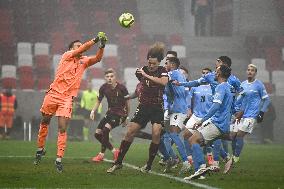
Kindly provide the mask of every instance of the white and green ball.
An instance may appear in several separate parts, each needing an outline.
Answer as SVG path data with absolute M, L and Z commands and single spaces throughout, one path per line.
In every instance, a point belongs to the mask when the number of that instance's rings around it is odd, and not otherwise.
M 135 20 L 134 21 L 134 16 L 130 13 L 125 13 L 121 14 L 121 15 L 118 20 L 119 20 L 119 24 L 123 27 L 125 28 L 129 28 L 133 25 Z

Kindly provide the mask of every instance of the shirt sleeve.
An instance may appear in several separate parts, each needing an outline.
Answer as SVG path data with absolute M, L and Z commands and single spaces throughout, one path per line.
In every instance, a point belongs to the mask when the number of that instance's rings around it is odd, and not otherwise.
M 215 93 L 213 97 L 213 103 L 217 103 L 222 104 L 225 94 L 225 89 L 224 91 L 223 85 L 218 85 L 216 88 Z
M 162 67 L 160 75 L 160 77 L 169 77 L 168 74 L 167 70 L 163 67 Z
M 99 93 L 98 100 L 101 102 L 104 97 L 104 84 L 101 88 L 100 86 Z
M 260 87 L 259 91 L 260 97 L 263 99 L 268 98 L 268 94 L 263 83 L 261 82 L 259 82 L 259 89 Z
M 126 87 L 122 85 L 123 86 L 122 89 L 122 93 L 125 99 L 128 99 L 129 97 L 129 93 Z

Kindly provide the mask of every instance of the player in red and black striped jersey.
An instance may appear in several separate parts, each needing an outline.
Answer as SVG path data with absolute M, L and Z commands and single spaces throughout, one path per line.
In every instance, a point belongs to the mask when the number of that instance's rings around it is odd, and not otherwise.
M 151 167 L 158 150 L 160 141 L 160 134 L 162 129 L 162 125 L 164 117 L 163 108 L 163 93 L 165 85 L 168 83 L 168 77 L 167 70 L 163 67 L 159 65 L 164 55 L 164 45 L 160 43 L 155 43 L 149 50 L 147 56 L 147 61 L 148 65 L 140 69 L 137 69 L 136 74 L 137 77 L 142 84 L 140 89 L 139 100 L 139 104 L 133 117 L 128 125 L 127 132 L 124 138 L 121 143 L 120 150 L 118 157 L 112 167 L 107 170 L 108 173 L 112 173 L 116 170 L 122 168 L 122 161 L 129 148 L 133 141 L 135 135 L 140 129 L 144 128 L 149 121 L 151 121 L 152 127 L 152 141 L 149 148 L 149 157 L 146 165 L 140 169 L 143 172 L 147 172 L 151 170 Z
M 104 155 L 106 148 L 112 151 L 114 161 L 116 160 L 119 152 L 119 150 L 113 147 L 109 140 L 109 134 L 111 130 L 123 123 L 126 124 L 126 120 L 130 109 L 129 100 L 129 94 L 125 86 L 117 82 L 116 77 L 115 71 L 112 69 L 108 69 L 105 74 L 106 83 L 100 87 L 99 92 L 98 100 L 90 114 L 90 118 L 93 120 L 95 119 L 95 113 L 97 109 L 101 103 L 103 98 L 106 97 L 108 104 L 108 110 L 105 117 L 101 120 L 95 132 L 95 137 L 101 144 L 101 152 L 96 156 L 91 161 L 98 162 L 103 161 Z

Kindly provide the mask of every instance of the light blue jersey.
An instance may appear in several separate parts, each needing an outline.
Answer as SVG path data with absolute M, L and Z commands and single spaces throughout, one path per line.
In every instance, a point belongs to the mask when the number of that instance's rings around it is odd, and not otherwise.
M 210 85 L 201 85 L 197 87 L 192 87 L 189 94 L 190 96 L 188 97 L 192 100 L 190 102 L 192 106 L 191 108 L 193 112 L 194 115 L 201 118 L 202 117 L 204 117 L 208 112 L 212 104 L 212 91 Z
M 231 119 L 231 106 L 233 102 L 233 95 L 231 92 L 231 86 L 226 82 L 224 82 L 216 86 L 214 97 L 213 95 L 213 103 L 219 103 L 220 105 L 219 109 L 217 111 L 211 118 L 212 123 L 217 127 L 224 133 L 228 133 Z
M 244 89 L 242 102 L 243 112 L 244 110 L 243 118 L 256 118 L 260 111 L 266 112 L 269 104 L 269 97 L 266 90 L 264 85 L 261 81 L 256 79 L 256 80 L 250 83 L 249 84 L 248 80 L 244 81 L 241 85 Z
M 214 71 L 208 73 L 197 80 L 195 80 L 187 82 L 179 83 L 183 86 L 190 87 L 194 87 L 198 86 L 203 83 L 209 83 L 211 87 L 213 95 L 215 93 L 215 89 L 218 84 L 219 83 L 215 80 L 216 76 L 216 72 Z M 242 89 L 243 90 L 240 85 L 241 85 L 241 83 L 239 79 L 235 76 L 231 74 L 227 81 L 231 86 L 232 87 L 231 92 L 235 94 L 236 93 L 241 93 Z
M 186 97 L 187 99 L 187 93 L 184 86 L 178 86 L 174 85 L 170 82 L 169 81 L 165 88 L 165 92 L 167 96 L 169 111 L 171 113 L 181 113 L 186 114 L 188 109 L 187 104 Z M 170 80 L 176 80 L 180 82 L 185 82 L 186 80 L 185 76 L 178 70 L 180 69 L 177 69 L 169 72 L 168 73 Z

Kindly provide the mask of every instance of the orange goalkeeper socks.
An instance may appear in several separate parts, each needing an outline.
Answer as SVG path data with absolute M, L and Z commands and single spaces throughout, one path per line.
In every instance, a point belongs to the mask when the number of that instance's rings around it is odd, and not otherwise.
M 58 132 L 57 148 L 57 157 L 62 157 L 64 156 L 64 152 L 66 147 L 67 137 L 67 133 L 65 132 L 62 133 Z
M 37 142 L 38 148 L 44 148 L 46 139 L 48 132 L 48 125 L 46 124 L 41 123 L 40 126 L 38 134 L 38 138 Z

